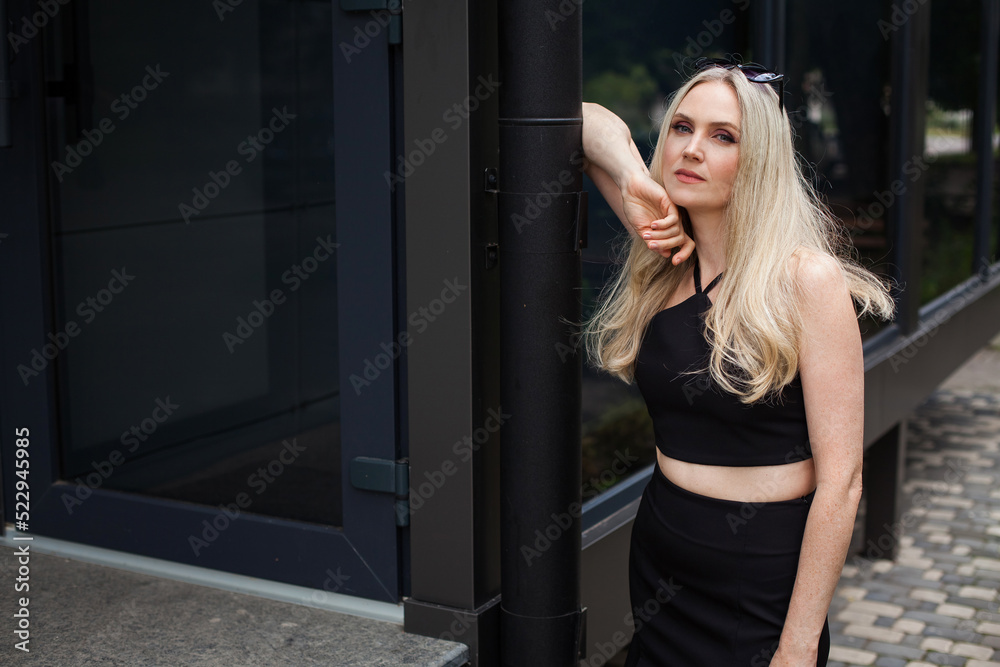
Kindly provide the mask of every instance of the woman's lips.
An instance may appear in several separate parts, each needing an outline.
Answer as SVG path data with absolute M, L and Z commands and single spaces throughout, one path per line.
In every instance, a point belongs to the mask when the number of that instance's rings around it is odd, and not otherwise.
M 677 179 L 683 183 L 693 184 L 703 182 L 706 180 L 691 171 L 681 169 L 675 172 Z

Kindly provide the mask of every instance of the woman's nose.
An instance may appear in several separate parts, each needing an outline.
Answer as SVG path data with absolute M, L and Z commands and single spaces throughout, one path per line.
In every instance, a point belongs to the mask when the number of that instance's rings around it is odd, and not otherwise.
M 699 137 L 692 136 L 683 150 L 683 156 L 687 158 L 696 159 L 701 159 L 702 155 L 702 151 L 700 145 L 701 141 Z

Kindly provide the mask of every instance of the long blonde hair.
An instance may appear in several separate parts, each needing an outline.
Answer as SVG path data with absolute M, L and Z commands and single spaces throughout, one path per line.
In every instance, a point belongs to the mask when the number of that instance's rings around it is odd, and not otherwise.
M 724 225 L 725 274 L 705 316 L 706 334 L 711 346 L 708 368 L 712 380 L 727 392 L 738 395 L 744 404 L 777 395 L 798 373 L 800 325 L 795 278 L 789 266 L 791 257 L 801 246 L 837 260 L 861 316 L 869 312 L 888 320 L 895 311 L 888 284 L 853 260 L 851 243 L 800 170 L 787 116 L 779 110 L 777 95 L 768 85 L 751 83 L 738 70 L 715 67 L 700 71 L 675 92 L 668 105 L 649 167 L 651 178 L 663 186 L 661 169 L 664 145 L 672 119 L 685 95 L 695 86 L 708 81 L 723 81 L 735 91 L 742 117 L 738 164 Z M 631 384 L 634 377 L 635 361 L 647 324 L 679 286 L 698 253 L 677 266 L 647 247 L 646 242 L 633 235 L 619 273 L 602 291 L 595 314 L 584 324 L 584 340 L 590 363 Z M 681 209 L 682 222 L 689 237 L 693 233 L 686 211 Z

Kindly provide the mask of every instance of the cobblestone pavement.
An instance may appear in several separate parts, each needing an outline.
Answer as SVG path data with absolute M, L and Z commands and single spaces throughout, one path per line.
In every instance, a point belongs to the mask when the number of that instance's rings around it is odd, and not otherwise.
M 852 665 L 875 665 L 879 667 L 932 667 L 937 664 L 964 667 L 1000 667 L 1000 443 L 1000 393 L 991 387 L 975 389 L 949 388 L 947 383 L 916 410 L 908 423 L 906 480 L 900 520 L 880 534 L 869 538 L 849 555 L 829 614 L 832 636 L 829 667 Z M 895 562 L 881 558 L 898 538 L 899 552 Z

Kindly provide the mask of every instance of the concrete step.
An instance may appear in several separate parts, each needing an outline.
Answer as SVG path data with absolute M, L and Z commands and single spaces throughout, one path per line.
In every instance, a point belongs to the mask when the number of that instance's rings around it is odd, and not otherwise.
M 354 616 L 71 559 L 30 549 L 29 592 L 14 591 L 19 564 L 14 548 L 0 544 L 0 665 L 92 666 L 250 667 L 275 665 L 357 667 L 460 667 L 469 661 L 466 645 L 404 633 L 401 624 Z M 18 597 L 29 597 L 29 654 L 15 648 Z

